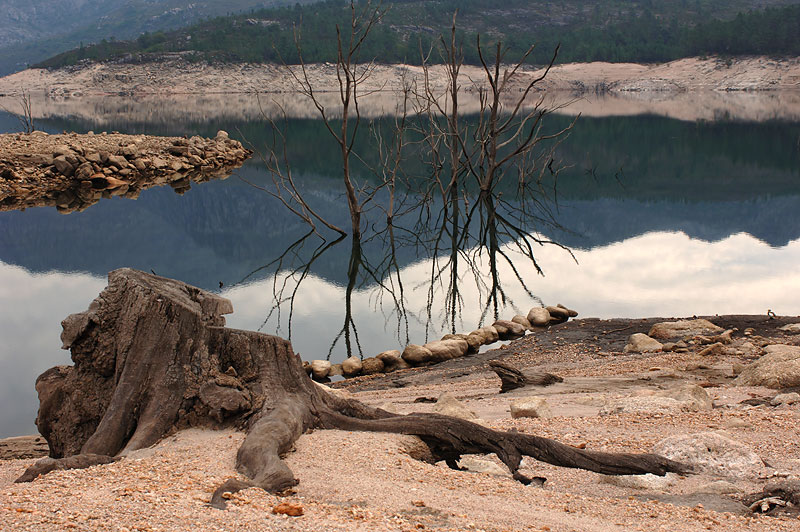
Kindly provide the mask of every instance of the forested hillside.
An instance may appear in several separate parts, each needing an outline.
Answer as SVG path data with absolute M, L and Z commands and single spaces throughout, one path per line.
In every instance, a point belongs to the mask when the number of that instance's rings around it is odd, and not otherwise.
M 459 31 L 464 42 L 473 42 L 479 32 L 487 43 L 501 38 L 515 56 L 520 54 L 533 42 L 538 43 L 532 61 L 544 64 L 549 59 L 557 44 L 561 44 L 560 61 L 660 62 L 688 56 L 710 54 L 733 55 L 747 54 L 800 55 L 800 3 L 754 10 L 766 2 L 706 0 L 614 1 L 566 0 L 560 3 L 523 0 L 507 0 L 497 7 L 497 3 L 484 0 L 447 0 L 435 1 L 405 0 L 383 5 L 388 10 L 380 24 L 373 29 L 359 59 L 392 63 L 420 63 L 420 50 L 428 50 L 447 29 L 454 11 L 459 10 Z M 298 62 L 298 55 L 294 40 L 294 28 L 300 31 L 303 59 L 308 62 L 334 61 L 336 57 L 335 25 L 349 25 L 350 9 L 341 0 L 330 0 L 309 5 L 253 11 L 242 15 L 214 18 L 178 31 L 146 33 L 131 41 L 104 40 L 97 44 L 79 48 L 39 63 L 40 67 L 56 67 L 74 64 L 80 61 L 117 59 L 145 61 L 170 52 L 192 52 L 186 56 L 194 60 L 233 62 Z M 473 64 L 479 61 L 473 46 L 466 46 L 465 61 Z

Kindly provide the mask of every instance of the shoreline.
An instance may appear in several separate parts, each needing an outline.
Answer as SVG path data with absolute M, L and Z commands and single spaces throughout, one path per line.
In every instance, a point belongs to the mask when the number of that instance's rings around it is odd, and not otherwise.
M 135 452 L 116 463 L 79 470 L 53 472 L 28 484 L 12 484 L 33 459 L 0 460 L 1 519 L 16 530 L 61 530 L 73 524 L 83 530 L 184 530 L 189 524 L 198 529 L 311 530 L 501 530 L 600 531 L 681 526 L 683 530 L 783 532 L 800 529 L 800 521 L 794 513 L 765 516 L 751 513 L 740 500 L 773 482 L 800 480 L 795 427 L 800 420 L 800 402 L 775 402 L 784 390 L 734 383 L 735 374 L 760 357 L 764 346 L 782 343 L 800 350 L 800 335 L 791 335 L 778 328 L 799 318 L 733 315 L 708 317 L 718 327 L 742 327 L 722 349 L 701 355 L 707 344 L 691 344 L 686 352 L 622 352 L 621 345 L 635 332 L 648 330 L 659 318 L 612 320 L 576 319 L 524 337 L 489 352 L 380 376 L 357 377 L 336 387 L 365 403 L 401 413 L 438 411 L 429 400 L 449 394 L 481 423 L 498 430 L 515 430 L 556 439 L 573 446 L 604 451 L 649 452 L 666 439 L 703 437 L 735 442 L 741 470 L 729 475 L 704 470 L 691 475 L 612 477 L 525 460 L 523 472 L 548 479 L 541 488 L 516 483 L 492 456 L 463 456 L 461 472 L 413 459 L 416 438 L 390 434 L 319 430 L 302 436 L 285 460 L 301 484 L 277 495 L 253 488 L 231 495 L 228 510 L 221 512 L 207 506 L 212 489 L 227 477 L 239 478 L 233 461 L 244 434 L 231 430 L 188 429 L 167 437 L 152 447 Z M 494 357 L 519 367 L 554 372 L 565 380 L 552 386 L 524 388 L 498 395 L 499 381 L 486 365 Z M 533 396 L 545 399 L 551 411 L 538 417 L 509 417 L 509 405 Z M 282 502 L 301 506 L 304 515 L 293 518 L 272 513 Z
M 208 94 L 265 93 L 295 92 L 296 86 L 285 66 L 270 64 L 222 64 L 191 63 L 178 58 L 166 58 L 161 61 L 142 64 L 102 63 L 79 65 L 52 70 L 30 69 L 0 78 L 0 96 L 18 96 L 24 92 L 45 93 L 50 97 L 80 97 L 86 95 Z M 578 93 L 612 92 L 623 93 L 677 93 L 691 91 L 751 92 L 800 89 L 800 58 L 773 59 L 768 57 L 746 57 L 733 59 L 693 57 L 655 65 L 603 62 L 562 64 L 554 66 L 537 89 Z M 372 73 L 361 85 L 364 91 L 398 90 L 405 78 L 422 83 L 423 71 L 419 66 L 376 64 Z M 310 81 L 322 93 L 335 91 L 336 75 L 334 64 L 307 64 Z M 530 68 L 520 71 L 510 90 L 520 89 L 544 71 Z M 430 78 L 435 90 L 442 90 L 446 83 L 446 74 L 441 64 L 430 67 Z M 469 80 L 483 80 L 483 72 L 479 67 L 464 64 L 462 71 L 464 90 L 468 89 Z

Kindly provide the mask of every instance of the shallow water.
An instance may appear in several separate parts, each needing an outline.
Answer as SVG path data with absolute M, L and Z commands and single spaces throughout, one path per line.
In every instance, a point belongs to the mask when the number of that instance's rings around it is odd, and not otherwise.
M 630 317 L 773 312 L 785 315 L 800 315 L 800 146 L 800 124 L 795 116 L 770 115 L 770 120 L 679 120 L 647 113 L 630 116 L 604 116 L 620 112 L 620 105 L 584 99 L 580 104 L 584 114 L 558 153 L 566 167 L 558 182 L 558 204 L 550 207 L 561 228 L 529 227 L 571 248 L 574 255 L 555 246 L 533 247 L 545 275 L 537 275 L 530 261 L 515 258 L 514 265 L 530 291 L 547 304 L 562 303 L 578 310 L 582 317 Z M 104 286 L 106 272 L 126 265 L 176 278 L 220 293 L 233 301 L 235 312 L 227 321 L 231 326 L 289 335 L 288 306 L 273 314 L 276 280 L 283 282 L 289 267 L 302 265 L 322 243 L 312 236 L 292 259 L 280 264 L 274 262 L 306 229 L 271 197 L 239 179 L 264 184 L 269 182 L 260 162 L 252 159 L 230 179 L 196 185 L 182 197 L 166 187 L 144 191 L 137 201 L 115 198 L 66 217 L 47 207 L 0 213 L 0 397 L 0 437 L 33 432 L 36 409 L 35 377 L 51 365 L 69 363 L 68 353 L 59 349 L 60 320 L 70 313 L 82 311 Z M 477 287 L 470 273 L 461 278 L 461 312 L 448 314 L 443 290 L 435 286 L 430 293 L 431 254 L 406 245 L 395 256 L 404 288 L 405 314 L 398 314 L 390 293 L 377 289 L 375 281 L 362 274 L 353 287 L 349 317 L 343 306 L 352 243 L 347 239 L 327 249 L 302 282 L 292 311 L 291 340 L 304 359 L 322 358 L 343 359 L 348 350 L 343 336 L 330 348 L 348 317 L 356 329 L 350 335 L 350 351 L 370 356 L 410 341 L 420 343 L 454 327 L 464 332 L 492 319 L 492 308 L 484 315 L 487 294 Z M 183 99 L 174 101 L 169 115 L 153 111 L 153 101 L 109 98 L 102 102 L 50 106 L 37 127 L 51 131 L 115 130 L 133 133 L 214 135 L 219 128 L 258 147 L 265 142 L 265 123 L 252 113 L 252 100 L 238 115 L 235 108 L 190 107 L 182 115 Z M 341 226 L 348 224 L 339 185 L 335 152 L 317 121 L 293 118 L 289 124 L 294 172 L 322 215 Z M 506 318 L 537 303 L 502 263 L 499 271 L 508 303 L 499 313 Z M 368 264 L 377 265 L 385 253 L 385 242 L 376 238 L 362 245 Z M 0 113 L 0 129 L 14 131 L 14 118 Z M 486 253 L 475 254 L 476 270 L 486 272 Z M 571 118 L 551 117 L 555 128 Z M 513 248 L 513 241 L 503 240 L 504 249 Z

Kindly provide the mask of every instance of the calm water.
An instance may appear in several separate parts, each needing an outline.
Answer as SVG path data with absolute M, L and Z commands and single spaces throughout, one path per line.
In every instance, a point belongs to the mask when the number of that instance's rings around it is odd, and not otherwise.
M 431 285 L 431 252 L 412 245 L 399 246 L 394 256 L 396 270 L 385 268 L 387 241 L 379 236 L 362 242 L 364 264 L 355 280 L 348 273 L 353 247 L 348 239 L 332 245 L 312 236 L 275 262 L 306 231 L 276 200 L 241 180 L 264 184 L 269 180 L 258 160 L 252 160 L 229 179 L 197 185 L 181 197 L 167 187 L 145 191 L 137 201 L 112 198 L 81 212 L 64 216 L 49 208 L 0 213 L 0 412 L 0 437 L 33 432 L 37 404 L 33 383 L 37 375 L 54 364 L 69 364 L 68 352 L 59 350 L 60 319 L 83 310 L 105 285 L 105 273 L 124 265 L 176 278 L 223 294 L 233 300 L 235 312 L 227 321 L 232 326 L 291 336 L 295 348 L 305 359 L 322 358 L 342 359 L 348 350 L 370 356 L 409 341 L 420 343 L 449 329 L 470 330 L 483 321 L 493 322 L 492 310 L 484 312 L 488 292 L 478 287 L 471 272 L 462 271 L 460 312 L 450 313 L 442 280 Z M 800 314 L 800 124 L 795 117 L 774 115 L 768 120 L 680 120 L 654 115 L 583 117 L 558 153 L 568 167 L 558 181 L 558 204 L 550 206 L 561 228 L 529 227 L 571 248 L 574 256 L 557 246 L 534 247 L 545 276 L 537 275 L 530 261 L 517 257 L 513 263 L 529 290 L 524 289 L 507 263 L 500 262 L 498 272 L 507 301 L 499 313 L 506 318 L 535 304 L 534 295 L 548 304 L 565 303 L 587 317 L 685 316 L 694 314 L 755 313 Z M 213 136 L 219 128 L 258 147 L 265 142 L 264 127 L 250 100 L 242 102 L 241 111 L 211 101 L 203 106 L 122 99 L 50 103 L 37 127 L 51 132 L 101 130 L 137 133 Z M 343 228 L 349 224 L 337 174 L 336 152 L 317 121 L 298 117 L 288 123 L 294 173 L 322 215 Z M 312 257 L 293 304 L 275 309 L 276 290 L 285 282 L 291 291 Z M 489 262 L 484 252 L 472 255 L 477 273 L 485 274 Z M 15 131 L 15 118 L 0 113 L 0 131 Z M 397 311 L 398 273 L 403 285 L 403 313 Z M 550 128 L 565 124 L 568 117 L 551 117 Z M 513 240 L 500 238 L 505 250 L 513 249 Z

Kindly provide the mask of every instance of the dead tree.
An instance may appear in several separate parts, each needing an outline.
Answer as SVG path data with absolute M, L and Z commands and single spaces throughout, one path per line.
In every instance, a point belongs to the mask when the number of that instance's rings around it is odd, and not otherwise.
M 501 380 L 501 388 L 500 393 L 504 393 L 519 388 L 527 386 L 547 386 L 559 382 L 563 382 L 563 378 L 556 375 L 545 372 L 525 372 L 508 364 L 498 360 L 489 361 L 489 366 L 498 376 Z
M 461 419 L 432 414 L 397 415 L 365 405 L 354 399 L 338 397 L 311 381 L 287 340 L 261 333 L 224 328 L 224 314 L 233 312 L 229 300 L 174 280 L 129 269 L 111 271 L 108 285 L 85 312 L 68 316 L 63 322 L 62 347 L 71 349 L 74 366 L 58 366 L 43 373 L 35 383 L 41 401 L 36 425 L 49 443 L 51 458 L 35 463 L 19 480 L 31 480 L 49 470 L 100 463 L 152 445 L 175 430 L 195 426 L 215 427 L 234 426 L 248 433 L 237 455 L 236 467 L 249 481 L 229 480 L 216 490 L 211 503 L 223 508 L 223 494 L 254 485 L 275 493 L 298 483 L 281 457 L 304 432 L 314 428 L 388 432 L 418 436 L 430 449 L 433 456 L 454 468 L 461 454 L 496 453 L 520 483 L 531 481 L 518 471 L 523 454 L 551 464 L 617 475 L 687 471 L 685 466 L 654 454 L 607 453 L 577 449 L 546 438 L 515 432 L 496 431 Z

